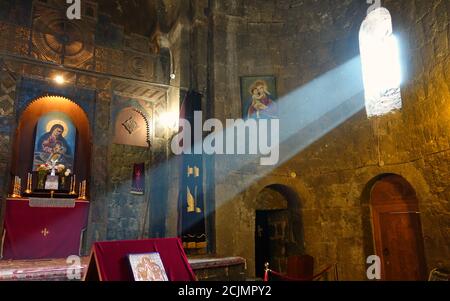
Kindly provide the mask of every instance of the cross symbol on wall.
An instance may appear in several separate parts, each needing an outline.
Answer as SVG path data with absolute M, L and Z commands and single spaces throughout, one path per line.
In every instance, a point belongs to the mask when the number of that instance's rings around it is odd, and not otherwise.
M 47 228 L 44 228 L 41 232 L 41 233 L 44 237 L 48 236 L 49 232 L 50 233 Z

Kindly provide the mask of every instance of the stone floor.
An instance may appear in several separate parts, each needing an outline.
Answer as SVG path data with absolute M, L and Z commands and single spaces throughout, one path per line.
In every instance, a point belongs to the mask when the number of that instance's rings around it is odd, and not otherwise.
M 66 259 L 30 260 L 0 260 L 0 281 L 18 281 L 22 280 L 29 281 L 68 281 L 68 274 L 75 269 L 80 269 L 82 278 L 86 270 L 89 257 L 81 257 L 81 265 L 73 265 L 66 263 Z M 202 281 L 236 281 L 245 280 L 246 274 L 246 263 L 244 259 L 239 257 L 220 258 L 210 257 L 196 257 L 194 258 L 189 258 L 189 262 L 198 279 Z

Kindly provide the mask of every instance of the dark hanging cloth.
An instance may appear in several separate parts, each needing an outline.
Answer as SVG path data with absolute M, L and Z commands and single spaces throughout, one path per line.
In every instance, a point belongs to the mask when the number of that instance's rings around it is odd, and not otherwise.
M 185 154 L 181 155 L 181 169 L 179 198 L 178 202 L 179 206 L 179 219 L 178 224 L 184 248 L 188 250 L 199 249 L 205 249 L 207 246 L 205 219 L 204 193 L 203 186 L 203 156 L 193 154 L 193 148 L 195 143 L 202 143 L 202 141 L 194 141 L 193 129 L 194 125 L 194 111 L 201 111 L 201 103 L 202 99 L 201 94 L 193 91 L 189 91 L 186 96 L 182 104 L 180 112 L 180 117 L 189 121 L 192 129 L 191 133 L 192 149 L 191 154 Z
M 144 194 L 145 184 L 145 163 L 141 163 L 139 164 L 134 164 L 133 170 L 132 181 L 132 187 L 130 192 L 133 194 L 142 195 Z

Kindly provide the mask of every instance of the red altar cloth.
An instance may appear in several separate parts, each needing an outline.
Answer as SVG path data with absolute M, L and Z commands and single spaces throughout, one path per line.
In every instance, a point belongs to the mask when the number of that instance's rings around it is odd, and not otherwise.
M 196 277 L 188 261 L 181 242 L 178 238 L 169 238 L 165 239 L 156 239 L 140 240 L 122 241 L 100 242 L 95 243 L 92 249 L 90 262 L 88 269 L 96 268 L 101 281 L 134 281 L 132 271 L 128 259 L 128 254 L 138 254 L 154 252 L 159 252 L 163 264 L 168 277 L 169 281 L 195 281 Z M 93 272 L 88 270 L 86 273 L 87 275 Z M 91 261 L 95 259 L 95 264 Z
M 86 228 L 89 208 L 89 202 L 76 200 L 74 208 L 36 207 L 29 207 L 29 199 L 8 199 L 6 202 L 6 209 L 4 223 L 5 236 L 3 246 L 3 259 L 34 259 L 65 258 L 71 255 L 79 255 L 82 231 Z

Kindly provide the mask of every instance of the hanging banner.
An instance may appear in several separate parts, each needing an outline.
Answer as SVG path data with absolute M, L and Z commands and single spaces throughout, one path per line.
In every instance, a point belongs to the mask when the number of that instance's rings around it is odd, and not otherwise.
M 145 191 L 145 163 L 141 163 L 139 164 L 134 164 L 133 170 L 132 181 L 132 187 L 130 192 L 133 194 L 140 195 L 144 195 Z

